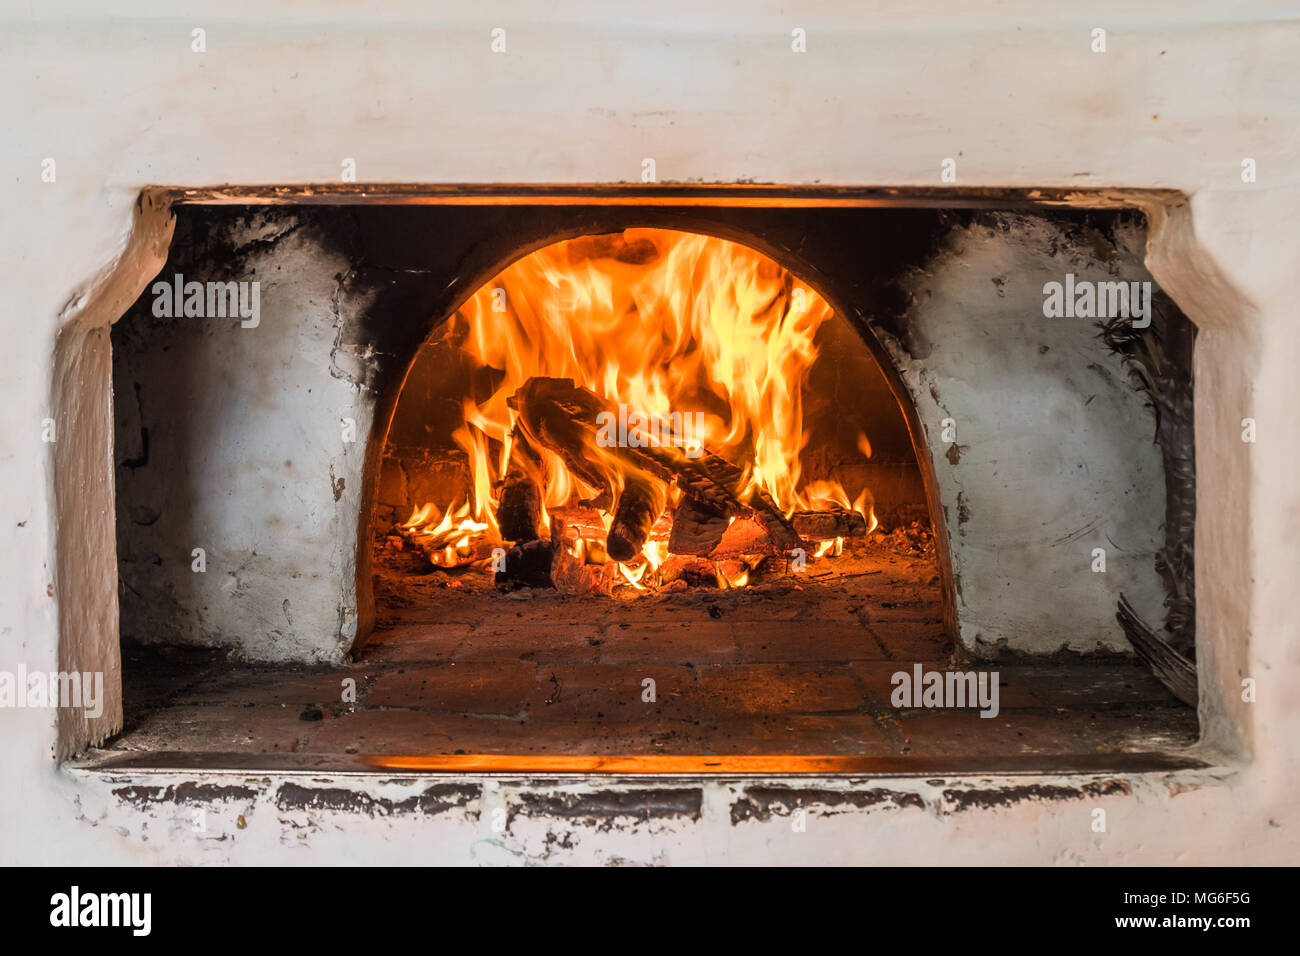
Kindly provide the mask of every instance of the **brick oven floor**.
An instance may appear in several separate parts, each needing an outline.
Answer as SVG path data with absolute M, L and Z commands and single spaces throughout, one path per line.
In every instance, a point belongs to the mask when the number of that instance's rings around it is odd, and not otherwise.
M 627 602 L 524 591 L 510 595 L 453 587 L 440 572 L 399 591 L 380 589 L 390 601 L 375 639 L 357 661 L 337 669 L 237 665 L 208 652 L 144 647 L 128 655 L 124 672 L 127 729 L 104 748 L 123 756 L 151 751 L 239 754 L 818 755 L 999 759 L 1029 756 L 1169 752 L 1196 741 L 1196 713 L 1178 704 L 1142 666 L 1122 659 L 1093 662 L 1077 658 L 979 665 L 999 673 L 1000 714 L 985 720 L 972 710 L 896 709 L 890 705 L 891 676 L 920 662 L 927 670 L 954 667 L 941 621 L 939 585 L 932 556 L 880 548 L 856 555 L 849 575 L 791 577 L 748 591 L 699 591 Z M 344 679 L 356 680 L 357 703 L 341 702 Z M 655 701 L 642 701 L 647 677 L 655 682 Z

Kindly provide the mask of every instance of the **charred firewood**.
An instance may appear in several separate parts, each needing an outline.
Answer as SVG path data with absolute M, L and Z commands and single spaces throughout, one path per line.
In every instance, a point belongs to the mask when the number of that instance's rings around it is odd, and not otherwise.
M 592 488 L 608 492 L 608 484 L 596 443 L 596 417 L 604 408 L 598 397 L 584 389 L 576 388 L 571 380 L 536 377 L 529 379 L 516 393 L 507 399 L 507 404 L 518 412 L 517 426 L 530 442 L 552 450 L 561 457 L 569 471 Z
M 538 539 L 539 535 L 538 529 L 541 511 L 541 490 L 535 481 L 526 475 L 507 475 L 502 488 L 497 514 L 501 535 L 506 541 L 525 542 Z
M 498 588 L 512 590 L 521 587 L 547 588 L 553 585 L 551 574 L 552 564 L 555 556 L 550 540 L 538 539 L 514 546 L 506 552 L 503 569 L 496 572 L 494 581 Z
M 713 562 L 697 556 L 671 554 L 658 569 L 660 583 L 665 586 L 677 581 L 691 587 L 704 588 L 718 588 L 718 575 Z
M 628 472 L 626 483 L 618 499 L 609 533 L 606 539 L 606 549 L 610 558 L 619 562 L 628 562 L 641 552 L 652 527 L 662 511 L 665 503 L 663 485 L 646 476 L 636 472 Z
M 866 522 L 862 515 L 851 511 L 835 510 L 822 512 L 798 512 L 791 516 L 791 523 L 796 531 L 805 539 L 814 540 L 825 540 L 842 537 L 858 537 L 865 536 L 867 532 Z
M 517 430 L 512 436 L 509 466 L 500 493 L 497 518 L 501 534 L 506 541 L 524 542 L 539 539 L 542 507 L 542 493 L 535 476 L 540 473 L 540 463 L 521 434 Z
M 754 555 L 771 553 L 775 551 L 765 529 L 753 516 L 737 519 L 729 525 L 718 545 L 712 553 L 713 558 L 726 557 L 733 557 L 749 554 Z
M 493 550 L 499 543 L 492 538 L 484 537 L 475 540 L 465 547 L 457 547 L 455 541 L 465 535 L 459 532 L 445 532 L 437 535 L 421 528 L 409 528 L 398 524 L 388 537 L 385 547 L 418 555 L 433 567 L 445 570 L 452 570 L 470 566 L 490 558 Z
M 574 595 L 599 594 L 609 596 L 618 580 L 618 566 L 613 563 L 589 563 L 584 555 L 576 555 L 563 548 L 555 554 L 551 572 L 554 587 L 562 594 Z
M 678 487 L 688 498 L 724 511 L 731 517 L 752 516 L 764 529 L 773 545 L 780 551 L 789 551 L 802 545 L 800 537 L 767 493 L 759 489 L 741 492 L 744 480 L 740 469 L 723 459 L 704 450 L 697 458 L 689 458 L 682 449 L 653 449 L 670 452 L 665 457 L 671 461 L 670 471 Z
M 593 487 L 609 489 L 600 458 L 612 456 L 627 468 L 637 468 L 667 483 L 674 482 L 688 498 L 732 515 L 753 514 L 765 528 L 775 547 L 786 552 L 802 545 L 798 534 L 766 493 L 760 490 L 742 491 L 745 477 L 739 468 L 704 449 L 693 455 L 675 444 L 649 444 L 642 446 L 598 447 L 596 439 L 602 414 L 613 415 L 598 396 L 566 379 L 533 377 L 508 399 L 508 404 L 519 412 L 518 424 L 533 441 L 558 453 L 572 472 Z
M 597 508 L 591 505 L 590 504 L 567 505 L 548 510 L 552 531 L 552 539 L 585 540 L 589 542 L 604 540 L 607 534 L 606 522 Z
M 555 509 L 549 513 L 553 546 L 566 551 L 578 550 L 587 564 L 602 565 L 608 560 L 605 542 L 606 530 L 604 523 L 595 509 L 580 505 L 571 507 Z
M 719 585 L 727 587 L 742 587 L 747 583 L 750 567 L 748 563 L 742 560 L 734 558 L 726 558 L 716 562 L 715 566 Z
M 668 546 L 669 553 L 701 556 L 709 554 L 717 547 L 728 527 L 729 517 L 725 510 L 705 502 L 700 502 L 685 496 L 674 513 Z

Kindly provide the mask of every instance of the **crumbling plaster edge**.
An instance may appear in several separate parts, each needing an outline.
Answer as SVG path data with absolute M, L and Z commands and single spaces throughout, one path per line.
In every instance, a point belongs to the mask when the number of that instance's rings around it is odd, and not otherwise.
M 1216 260 L 1208 244 L 1197 235 L 1198 208 L 1214 199 L 1202 193 L 1171 202 L 1150 202 L 1140 206 L 1148 219 L 1146 266 L 1162 289 L 1169 294 L 1198 329 L 1194 360 L 1194 379 L 1196 467 L 1195 590 L 1197 605 L 1196 640 L 1200 745 L 1240 760 L 1249 760 L 1255 712 L 1237 693 L 1238 673 L 1250 671 L 1253 605 L 1257 599 L 1253 571 L 1253 461 L 1231 445 L 1240 432 L 1232 409 L 1248 408 L 1254 370 L 1259 368 L 1261 308 L 1232 280 L 1227 266 Z M 1238 557 L 1236 561 L 1219 561 L 1223 553 Z
M 432 786 L 455 785 L 495 792 L 501 789 L 540 792 L 584 792 L 700 788 L 736 793 L 759 787 L 787 790 L 796 794 L 885 792 L 924 797 L 946 792 L 1000 795 L 990 802 L 1017 802 L 1022 799 L 1041 799 L 1030 792 L 1038 787 L 1060 792 L 1055 799 L 1072 799 L 1096 784 L 1115 784 L 1111 792 L 1138 798 L 1155 795 L 1163 798 L 1195 790 L 1249 788 L 1257 767 L 1238 750 L 1225 750 L 1203 741 L 1169 754 L 1201 761 L 1203 766 L 1170 769 L 1061 771 L 1044 770 L 880 773 L 718 772 L 610 772 L 502 770 L 471 771 L 441 770 L 399 772 L 388 769 L 273 769 L 172 767 L 123 769 L 99 765 L 113 753 L 93 754 L 63 763 L 56 772 L 65 783 L 85 792 L 113 791 L 127 786 L 166 790 L 184 785 L 220 788 L 238 786 L 272 793 L 287 784 L 376 795 L 392 790 L 414 793 Z
M 122 725 L 122 704 L 113 454 L 114 428 L 111 350 L 108 331 L 164 265 L 176 221 L 171 206 L 146 189 L 135 198 L 132 221 L 123 231 L 121 253 L 99 273 L 76 288 L 60 312 L 53 348 L 50 400 L 58 439 L 53 443 L 48 493 L 54 505 L 49 531 L 56 551 L 51 562 L 58 618 L 58 670 L 104 673 L 104 700 L 101 715 L 93 719 L 77 708 L 59 709 L 54 757 L 58 761 L 117 734 Z
M 855 839 L 836 852 L 847 861 L 906 862 L 926 840 L 942 842 L 945 862 L 1075 863 L 1116 858 L 1136 862 L 1180 853 L 1170 840 L 1185 830 L 1171 821 L 1185 815 L 1187 823 L 1249 784 L 1249 774 L 1222 767 L 1162 772 L 912 777 L 703 775 L 423 774 L 417 776 L 368 773 L 139 771 L 123 773 L 65 766 L 62 773 L 81 826 L 110 830 L 154 862 L 204 862 L 204 852 L 218 848 L 227 864 L 291 861 L 302 848 L 343 833 L 353 861 L 382 859 L 434 851 L 443 862 L 583 862 L 615 851 L 623 862 L 706 862 L 757 853 L 765 862 L 798 862 L 805 849 L 798 834 L 832 824 Z M 1040 838 L 1026 846 L 1002 843 L 997 833 L 1034 827 Z M 1099 809 L 1114 819 L 1110 835 L 1088 834 Z M 205 833 L 191 831 L 194 819 L 205 821 Z M 145 845 L 136 840 L 147 833 L 155 838 Z M 648 843 L 625 843 L 638 835 Z

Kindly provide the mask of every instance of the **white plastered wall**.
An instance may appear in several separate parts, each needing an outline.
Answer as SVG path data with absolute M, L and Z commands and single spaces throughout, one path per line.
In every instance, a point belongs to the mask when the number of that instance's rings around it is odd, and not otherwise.
M 942 159 L 956 158 L 959 187 L 1172 187 L 1190 196 L 1186 207 L 1155 211 L 1147 267 L 1202 330 L 1197 352 L 1198 633 L 1208 754 L 1242 739 L 1248 749 L 1230 774 L 1140 778 L 1124 791 L 1085 800 L 1022 800 L 953 814 L 901 808 L 881 826 L 868 809 L 813 817 L 807 833 L 793 834 L 787 821 L 733 823 L 724 810 L 732 785 L 707 783 L 701 818 L 660 827 L 576 828 L 571 859 L 917 862 L 1295 862 L 1300 816 L 1291 797 L 1300 760 L 1300 651 L 1292 578 L 1300 532 L 1299 450 L 1290 434 L 1300 353 L 1294 302 L 1300 193 L 1295 15 L 1270 4 L 1162 4 L 1145 13 L 1119 1 L 1060 13 L 1036 4 L 905 5 L 868 11 L 830 2 L 801 9 L 728 3 L 638 7 L 579 1 L 544 13 L 489 2 L 442 15 L 412 1 L 373 10 L 332 2 L 309 14 L 296 5 L 263 0 L 210 6 L 145 1 L 123 16 L 88 2 L 49 2 L 0 13 L 0 81 L 4 88 L 2 305 L 6 357 L 0 379 L 6 414 L 0 418 L 0 669 L 53 669 L 87 657 L 59 645 L 60 620 L 79 648 L 104 648 L 112 616 L 111 486 L 65 470 L 55 499 L 56 448 L 41 441 L 41 421 L 54 416 L 67 426 L 111 430 L 104 409 L 60 405 L 70 378 L 106 369 L 96 352 L 68 351 L 74 334 L 90 343 L 115 312 L 100 277 L 126 252 L 140 189 L 151 184 L 335 182 L 347 156 L 369 182 L 639 182 L 644 157 L 654 157 L 660 181 L 938 186 Z M 173 808 L 147 812 L 116 799 L 98 781 L 57 767 L 55 714 L 39 710 L 1 711 L 0 839 L 10 860 L 38 863 L 284 860 L 283 828 L 303 823 L 265 804 L 233 838 L 214 843 L 177 825 L 151 841 Z M 306 811 L 313 862 L 410 858 L 489 862 L 529 858 L 529 828 L 494 839 L 486 816 L 391 817 L 344 841 L 317 832 L 330 811 Z M 147 280 L 152 252 L 134 251 L 113 274 Z M 1108 834 L 1090 832 L 1091 806 L 1110 808 Z M 1258 702 L 1242 703 L 1237 687 L 1247 676 L 1259 682 Z M 489 30 L 507 28 L 508 53 L 491 54 Z M 808 30 L 808 53 L 790 52 L 791 28 Z M 69 537 L 85 539 L 78 558 L 55 558 Z M 1240 442 L 1241 418 L 1257 420 L 1258 443 Z M 1090 31 L 1108 29 L 1107 53 L 1090 52 Z M 206 29 L 207 53 L 191 53 L 191 30 Z M 1256 160 L 1258 182 L 1241 182 L 1244 157 Z M 43 159 L 57 161 L 57 181 L 41 181 Z M 106 725 L 69 731 L 75 740 L 112 730 Z M 509 787 L 491 789 L 491 800 L 510 800 Z
M 1154 443 L 1155 421 L 1145 397 L 1134 389 L 1124 362 L 1100 343 L 1096 319 L 1043 317 L 1043 285 L 1073 273 L 1080 282 L 1149 281 L 1141 260 L 1141 229 L 1121 226 L 1111 262 L 1106 262 L 1057 223 L 1005 213 L 951 231 L 939 251 L 904 282 L 912 302 L 907 321 L 910 351 L 891 341 L 889 347 L 923 423 L 937 477 L 952 556 L 959 640 L 976 657 L 992 657 L 1004 650 L 1026 653 L 1129 651 L 1114 614 L 1121 594 L 1154 626 L 1163 622 L 1164 588 L 1156 572 L 1155 553 L 1163 544 L 1165 489 L 1161 449 Z M 1094 555 L 1098 547 L 1107 561 L 1103 572 Z

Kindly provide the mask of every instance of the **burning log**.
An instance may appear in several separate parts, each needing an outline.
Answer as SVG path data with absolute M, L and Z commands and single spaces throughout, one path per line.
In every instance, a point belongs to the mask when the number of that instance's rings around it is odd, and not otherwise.
M 786 552 L 802 546 L 802 540 L 784 517 L 769 500 L 770 509 L 754 510 L 753 516 L 763 528 L 769 539 L 779 551 Z
M 738 559 L 731 558 L 718 561 L 715 566 L 717 574 L 717 579 L 719 586 L 730 588 L 744 587 L 748 582 L 748 576 L 750 568 L 748 563 Z
M 593 487 L 608 488 L 601 457 L 614 457 L 628 470 L 640 470 L 665 482 L 674 482 L 689 499 L 732 516 L 754 514 L 777 549 L 787 551 L 801 546 L 801 538 L 768 495 L 760 490 L 742 492 L 745 477 L 739 468 L 702 448 L 691 453 L 675 444 L 649 444 L 641 447 L 623 446 L 596 449 L 600 416 L 613 414 L 599 397 L 568 379 L 533 377 L 507 401 L 519 414 L 518 423 L 530 439 L 557 452 L 572 472 Z
M 676 554 L 704 556 L 713 551 L 719 544 L 728 528 L 729 520 L 725 511 L 711 504 L 684 497 L 674 514 L 668 545 L 669 552 Z
M 517 430 L 512 437 L 509 467 L 502 486 L 497 513 L 497 519 L 501 534 L 506 541 L 525 542 L 538 539 L 542 505 L 542 496 L 540 487 L 533 476 L 539 473 L 540 465 Z
M 609 533 L 606 539 L 606 549 L 610 558 L 619 562 L 628 562 L 641 552 L 652 527 L 662 511 L 665 503 L 665 495 L 662 485 L 636 472 L 630 472 L 626 478 L 626 484 L 618 499 Z
M 557 453 L 571 472 L 592 488 L 607 489 L 608 484 L 601 465 L 600 457 L 595 450 L 596 415 L 604 409 L 598 397 L 584 389 L 576 388 L 570 379 L 532 377 L 507 401 L 507 405 L 518 412 L 517 426 L 530 440 Z
M 658 569 L 661 584 L 665 587 L 679 581 L 684 585 L 692 587 L 714 588 L 718 587 L 718 576 L 713 562 L 697 556 L 671 554 Z
M 607 533 L 605 523 L 598 510 L 591 506 L 581 505 L 562 507 L 550 511 L 551 539 L 560 549 L 579 549 L 585 563 L 599 565 L 609 560 L 604 540 Z
M 526 475 L 507 475 L 503 485 L 497 514 L 501 535 L 506 541 L 525 542 L 535 540 L 539 537 L 538 527 L 541 513 L 541 491 L 536 482 Z
M 598 509 L 588 504 L 576 504 L 549 509 L 553 540 L 564 539 L 575 541 L 581 539 L 590 542 L 604 540 L 607 534 L 607 524 Z
M 798 512 L 791 516 L 791 524 L 801 537 L 811 540 L 825 540 L 844 537 L 861 537 L 867 534 L 866 520 L 857 512 L 842 510 L 819 512 Z
M 390 543 L 396 538 L 400 545 L 392 550 L 408 550 L 421 556 L 433 567 L 448 570 L 467 567 L 489 559 L 496 544 L 493 540 L 485 538 L 474 541 L 467 546 L 458 546 L 454 543 L 449 543 L 445 537 L 398 528 L 394 535 L 389 536 Z
M 619 575 L 617 564 L 607 562 L 589 563 L 585 545 L 577 545 L 579 554 L 572 554 L 565 546 L 555 553 L 551 569 L 551 577 L 555 587 L 561 594 L 572 595 L 598 594 L 611 595 Z
M 774 549 L 764 527 L 753 517 L 737 518 L 727 527 L 718 545 L 712 553 L 714 557 L 728 557 L 749 554 L 770 554 Z
M 408 521 L 396 526 L 390 534 L 390 543 L 395 537 L 400 543 L 397 550 L 408 550 L 420 554 L 433 566 L 448 569 L 471 565 L 488 558 L 496 545 L 494 536 L 481 534 L 489 529 L 489 524 L 472 518 L 468 504 L 453 512 L 449 511 L 439 516 L 431 504 L 416 511 Z
M 585 539 L 556 538 L 540 539 L 519 544 L 507 551 L 503 569 L 495 575 L 495 584 L 504 591 L 523 587 L 552 588 L 564 595 L 611 594 L 619 578 L 618 565 L 604 560 L 603 547 L 598 541 L 590 546 L 592 550 L 599 549 L 598 553 L 592 554 Z

